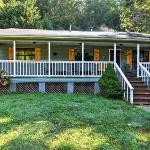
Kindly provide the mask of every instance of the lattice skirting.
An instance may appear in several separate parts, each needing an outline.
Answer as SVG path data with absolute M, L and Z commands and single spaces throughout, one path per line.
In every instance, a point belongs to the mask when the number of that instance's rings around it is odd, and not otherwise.
M 7 93 L 11 90 L 9 90 L 9 86 L 4 86 L 0 85 L 0 93 Z
M 94 83 L 74 83 L 74 93 L 81 94 L 94 94 Z
M 40 91 L 39 90 L 39 84 L 37 83 L 17 83 L 16 86 L 16 92 L 23 93 L 32 93 Z
M 48 93 L 58 93 L 56 94 L 63 93 L 67 93 L 84 94 L 92 94 L 96 93 L 97 90 L 98 92 L 96 84 L 94 82 L 90 83 L 79 83 L 81 82 L 75 83 L 69 83 L 65 82 L 59 83 L 55 82 L 55 83 L 50 82 L 44 83 L 40 84 L 42 83 L 34 82 L 30 83 L 26 82 L 28 83 L 17 83 L 9 87 L 10 86 L 0 86 L 0 93 L 7 93 L 11 91 L 21 93 L 33 93 L 37 92 Z
M 45 86 L 45 92 L 48 93 L 67 93 L 67 83 L 46 83 Z

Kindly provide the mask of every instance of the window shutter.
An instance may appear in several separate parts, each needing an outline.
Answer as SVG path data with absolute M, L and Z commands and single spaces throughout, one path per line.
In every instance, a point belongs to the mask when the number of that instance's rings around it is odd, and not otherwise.
M 75 59 L 75 52 L 73 48 L 70 48 L 69 51 L 69 61 L 74 61 Z
M 100 59 L 100 50 L 96 48 L 94 50 L 94 61 L 99 61 Z
M 35 48 L 35 60 L 39 61 L 40 60 L 42 59 L 42 55 L 41 50 L 40 48 Z
M 127 50 L 127 63 L 128 65 L 132 65 L 132 50 Z
M 11 47 L 9 47 L 9 60 L 13 60 L 13 48 Z

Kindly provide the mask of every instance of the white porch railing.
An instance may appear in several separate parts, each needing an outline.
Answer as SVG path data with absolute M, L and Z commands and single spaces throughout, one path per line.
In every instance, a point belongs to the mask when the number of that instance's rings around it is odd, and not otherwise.
M 126 101 L 130 101 L 131 104 L 133 104 L 133 91 L 134 89 L 124 74 L 120 68 L 117 63 L 114 63 L 114 68 L 120 81 L 122 86 L 123 94 L 124 98 L 128 100 Z
M 144 66 L 147 70 L 149 73 L 150 71 L 150 62 L 140 62 L 140 64 Z
M 22 61 L 16 60 L 15 62 L 11 60 L 1 60 L 0 63 L 0 69 L 4 70 L 8 76 L 25 77 L 100 77 L 107 67 L 108 64 L 113 62 L 105 61 L 85 61 L 82 65 L 82 61 L 51 61 L 50 63 L 47 61 Z M 15 64 L 15 68 L 16 68 L 14 72 L 14 62 Z
M 149 70 L 150 72 L 149 66 L 150 68 L 150 63 L 149 62 L 145 63 L 147 62 L 139 62 L 139 68 L 140 76 L 142 79 L 142 81 L 144 81 L 148 87 L 150 84 L 150 73 Z

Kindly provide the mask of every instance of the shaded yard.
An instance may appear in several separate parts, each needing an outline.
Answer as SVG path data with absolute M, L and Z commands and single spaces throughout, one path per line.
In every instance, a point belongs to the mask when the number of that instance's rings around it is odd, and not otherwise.
M 54 150 L 52 149 L 61 150 L 87 150 L 85 149 L 94 150 L 146 150 L 150 149 L 150 113 L 140 109 L 134 107 L 125 102 L 120 101 L 108 100 L 98 96 L 80 95 L 62 95 L 40 94 L 11 94 L 7 95 L 0 95 L 0 149 L 21 150 Z

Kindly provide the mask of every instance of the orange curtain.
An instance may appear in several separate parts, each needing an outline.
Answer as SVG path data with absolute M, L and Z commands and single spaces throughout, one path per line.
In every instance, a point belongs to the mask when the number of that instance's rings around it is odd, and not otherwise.
M 35 48 L 35 60 L 39 61 L 40 60 L 42 59 L 42 55 L 41 50 L 40 48 Z
M 100 59 L 100 50 L 96 48 L 94 50 L 94 61 L 99 61 Z
M 9 55 L 9 60 L 13 60 L 13 48 L 11 47 L 9 47 L 9 53 L 8 51 Z
M 127 63 L 128 65 L 132 65 L 132 50 L 127 50 Z
M 69 51 L 69 61 L 74 61 L 75 59 L 75 52 L 73 48 L 70 48 Z

